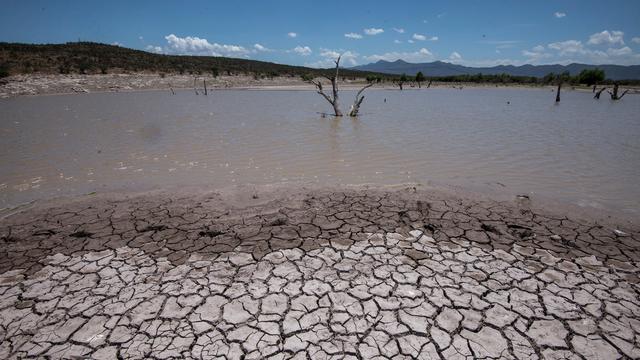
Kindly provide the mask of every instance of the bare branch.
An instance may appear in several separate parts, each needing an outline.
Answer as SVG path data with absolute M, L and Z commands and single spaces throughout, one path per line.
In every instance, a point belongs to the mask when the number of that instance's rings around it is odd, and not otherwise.
M 354 103 L 351 107 L 350 111 L 349 116 L 354 117 L 358 115 L 360 106 L 364 100 L 364 96 L 360 96 L 364 91 L 365 90 L 370 87 L 374 85 L 371 83 L 366 85 L 361 89 L 359 90 L 355 98 Z

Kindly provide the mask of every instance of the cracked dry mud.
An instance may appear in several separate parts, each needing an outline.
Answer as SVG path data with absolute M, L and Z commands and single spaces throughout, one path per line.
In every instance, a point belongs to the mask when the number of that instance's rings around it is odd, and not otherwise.
M 640 357 L 640 316 L 639 283 L 640 233 L 634 224 L 618 227 L 552 215 L 514 203 L 464 199 L 413 190 L 333 190 L 312 190 L 264 200 L 240 207 L 217 193 L 202 195 L 146 195 L 124 198 L 100 197 L 36 207 L 0 220 L 0 358 L 226 358 L 230 359 L 283 358 L 390 358 L 455 359 L 486 358 L 608 359 Z

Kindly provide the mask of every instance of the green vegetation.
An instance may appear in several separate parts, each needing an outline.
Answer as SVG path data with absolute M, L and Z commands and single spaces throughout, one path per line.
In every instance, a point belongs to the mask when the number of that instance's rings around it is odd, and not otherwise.
M 597 68 L 590 70 L 585 69 L 578 75 L 578 79 L 579 83 L 585 84 L 589 86 L 595 85 L 600 83 L 605 80 L 605 74 L 603 70 Z
M 426 79 L 423 73 L 422 72 L 418 72 L 415 77 L 415 80 L 419 87 L 421 87 L 421 83 L 425 81 Z

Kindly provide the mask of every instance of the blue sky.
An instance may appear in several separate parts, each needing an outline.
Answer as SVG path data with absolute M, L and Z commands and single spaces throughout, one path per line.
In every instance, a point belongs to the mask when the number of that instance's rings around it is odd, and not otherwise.
M 38 43 L 57 43 L 80 40 L 101 42 L 161 53 L 242 57 L 291 64 L 321 67 L 331 66 L 331 59 L 341 52 L 345 66 L 368 63 L 383 59 L 392 61 L 401 58 L 410 62 L 424 62 L 440 60 L 474 66 L 488 66 L 500 64 L 536 64 L 582 62 L 587 63 L 640 64 L 640 1 L 566 0 L 504 1 L 492 0 L 445 1 L 277 1 L 119 1 L 66 0 L 62 1 L 3 0 L 0 15 L 0 41 Z

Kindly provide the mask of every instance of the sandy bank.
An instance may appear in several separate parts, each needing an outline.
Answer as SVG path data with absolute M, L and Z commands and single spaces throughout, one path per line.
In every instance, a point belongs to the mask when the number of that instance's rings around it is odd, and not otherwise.
M 163 76 L 157 74 L 141 73 L 133 74 L 77 75 L 76 74 L 64 75 L 52 75 L 38 74 L 13 76 L 0 80 L 0 98 L 6 98 L 20 96 L 62 94 L 94 92 L 113 92 L 151 90 L 189 89 L 194 90 L 194 77 L 199 91 L 203 91 L 203 79 L 209 89 L 241 89 L 264 90 L 315 90 L 313 86 L 303 81 L 298 77 L 280 77 L 257 79 L 251 76 L 238 75 L 218 77 L 168 74 Z M 488 87 L 495 88 L 495 84 L 432 83 L 433 88 Z M 358 89 L 364 84 L 363 80 L 347 80 L 340 83 L 341 88 L 345 90 Z M 372 89 L 399 89 L 391 83 L 376 84 Z M 533 86 L 509 84 L 505 86 L 523 88 L 540 88 Z M 413 90 L 418 89 L 416 85 L 406 84 L 404 90 Z

